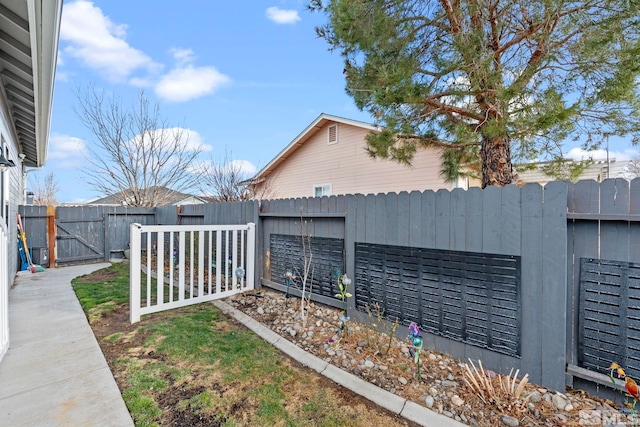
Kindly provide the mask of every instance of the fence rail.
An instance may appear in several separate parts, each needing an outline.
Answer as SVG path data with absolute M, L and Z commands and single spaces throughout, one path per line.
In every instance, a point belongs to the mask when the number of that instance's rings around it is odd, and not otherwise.
M 132 224 L 130 230 L 131 253 L 130 274 L 130 319 L 132 323 L 138 322 L 143 315 L 227 297 L 254 288 L 255 244 L 255 223 L 243 225 L 148 225 Z

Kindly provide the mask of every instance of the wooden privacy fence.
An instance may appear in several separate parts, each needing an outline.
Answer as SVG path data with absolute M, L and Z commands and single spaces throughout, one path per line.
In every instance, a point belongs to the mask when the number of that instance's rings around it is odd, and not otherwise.
M 29 247 L 37 249 L 46 248 L 49 256 L 45 266 L 60 266 L 108 261 L 112 258 L 122 258 L 129 243 L 129 228 L 131 223 L 156 224 L 156 208 L 145 208 L 122 206 L 30 206 L 19 206 L 19 212 L 22 217 Z M 36 254 L 33 261 L 38 263 Z
M 598 183 L 594 181 L 583 181 L 568 186 L 567 207 L 567 227 L 569 262 L 567 268 L 568 293 L 567 302 L 567 343 L 566 358 L 569 372 L 568 385 L 581 388 L 586 381 L 610 385 L 607 368 L 611 362 L 618 362 L 634 379 L 640 377 L 640 180 L 611 179 Z
M 555 390 L 608 381 L 606 367 L 615 360 L 640 378 L 640 180 L 613 179 L 602 182 L 584 181 L 574 184 L 562 182 L 516 186 L 448 190 L 255 201 L 155 208 L 145 218 L 158 224 L 188 226 L 193 231 L 184 231 L 184 246 L 204 267 L 213 253 L 226 253 L 206 244 L 200 251 L 200 228 L 212 224 L 256 224 L 255 247 L 255 272 L 250 273 L 251 262 L 246 264 L 246 282 L 286 291 L 285 273 L 290 270 L 301 269 L 300 240 L 305 234 L 311 237 L 314 264 L 313 299 L 337 307 L 335 274 L 345 273 L 354 280 L 348 304 L 349 315 L 366 321 L 365 308 L 378 303 L 392 322 L 397 317 L 403 326 L 414 320 L 425 333 L 425 345 L 464 360 L 481 359 L 486 367 L 506 374 L 513 367 L 529 374 L 531 381 Z M 218 276 L 204 269 L 202 275 L 185 263 L 183 288 L 179 288 L 180 267 L 164 272 L 175 275 L 171 293 L 155 281 L 160 275 L 156 259 L 145 260 L 145 275 L 137 295 L 144 295 L 143 305 L 153 306 L 159 293 L 163 304 L 175 304 L 184 293 L 184 300 L 218 293 L 217 281 L 199 283 L 200 278 Z M 175 231 L 162 237 L 141 237 L 140 257 L 163 251 L 163 263 L 170 259 L 171 242 L 180 247 L 180 233 Z M 233 277 L 226 272 L 220 276 L 220 293 L 234 291 Z M 219 262 L 215 259 L 216 270 L 224 264 L 225 254 Z M 199 280 L 190 281 L 192 271 Z M 177 257 L 178 264 L 188 255 Z
M 148 225 L 132 224 L 130 228 L 131 253 L 130 270 L 130 319 L 132 323 L 138 322 L 142 315 L 209 301 L 229 296 L 254 288 L 255 244 L 255 224 L 250 223 L 245 225 Z
M 261 201 L 259 211 L 258 242 L 262 285 L 285 290 L 281 265 L 296 260 L 283 249 L 291 238 L 300 238 L 301 223 L 305 223 L 312 242 L 316 239 L 340 240 L 341 264 L 330 255 L 337 253 L 335 244 L 320 245 L 313 257 L 344 272 L 354 280 L 347 306 L 351 317 L 366 321 L 365 308 L 376 303 L 383 308 L 390 322 L 397 318 L 404 327 L 414 320 L 424 333 L 426 347 L 447 353 L 462 360 L 481 360 L 486 367 L 507 374 L 512 367 L 528 374 L 532 381 L 560 391 L 565 387 L 567 283 L 567 183 L 551 183 L 544 187 L 536 185 L 479 188 L 371 195 L 353 195 L 317 198 Z M 316 294 L 312 298 L 339 305 L 337 298 Z M 327 284 L 336 286 L 327 276 Z M 398 332 L 406 337 L 406 328 Z

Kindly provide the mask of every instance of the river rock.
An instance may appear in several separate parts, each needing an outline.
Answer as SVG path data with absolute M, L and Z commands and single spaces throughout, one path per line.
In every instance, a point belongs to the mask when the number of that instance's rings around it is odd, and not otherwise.
M 519 420 L 511 416 L 505 415 L 501 417 L 501 422 L 505 425 L 509 427 L 518 427 L 519 425 Z

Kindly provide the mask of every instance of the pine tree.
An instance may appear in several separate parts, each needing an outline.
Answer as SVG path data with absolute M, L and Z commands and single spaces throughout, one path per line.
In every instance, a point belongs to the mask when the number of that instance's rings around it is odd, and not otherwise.
M 370 113 L 384 130 L 368 135 L 369 155 L 410 163 L 417 149 L 436 146 L 442 153 L 442 173 L 449 182 L 466 173 L 481 175 L 483 187 L 490 185 L 503 186 L 516 180 L 513 164 L 533 160 L 551 160 L 562 156 L 562 142 L 577 141 L 590 150 L 609 135 L 628 136 L 635 144 L 640 136 L 638 85 L 640 48 L 639 1 L 588 0 L 584 1 L 538 0 L 311 0 L 310 9 L 326 13 L 329 22 L 316 30 L 332 49 L 340 51 L 345 60 L 346 89 L 359 108 Z

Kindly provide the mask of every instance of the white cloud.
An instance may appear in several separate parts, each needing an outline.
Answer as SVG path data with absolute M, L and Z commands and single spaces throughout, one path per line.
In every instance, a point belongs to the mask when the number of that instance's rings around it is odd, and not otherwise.
M 79 0 L 71 3 L 65 3 L 63 10 L 60 37 L 61 41 L 69 43 L 63 50 L 64 54 L 79 60 L 87 66 L 95 70 L 108 80 L 114 82 L 126 81 L 129 76 L 137 70 L 143 70 L 147 72 L 157 71 L 161 66 L 155 62 L 143 52 L 129 45 L 125 39 L 127 26 L 122 24 L 115 24 L 97 7 L 91 1 Z
M 215 68 L 211 66 L 197 67 L 192 64 L 194 57 L 193 51 L 189 49 L 171 49 L 171 53 L 176 61 L 176 66 L 168 73 L 162 76 L 156 84 L 155 89 L 156 94 L 161 98 L 169 101 L 178 102 L 185 102 L 206 95 L 213 93 L 215 90 L 231 81 L 229 77 L 221 73 Z
M 605 160 L 607 157 L 607 153 L 605 149 L 600 149 L 589 151 L 578 148 L 573 148 L 567 153 L 566 157 L 575 160 L 586 160 L 590 159 L 595 160 Z M 626 161 L 631 160 L 640 156 L 640 152 L 635 149 L 627 149 L 623 151 L 609 151 L 609 160 Z
M 174 58 L 178 66 L 184 66 L 190 64 L 194 61 L 195 57 L 194 52 L 190 49 L 174 48 L 169 51 Z
M 281 9 L 275 6 L 266 9 L 266 15 L 268 19 L 278 24 L 293 24 L 301 20 L 300 16 L 296 10 L 291 10 Z
M 153 79 L 148 77 L 134 77 L 129 80 L 129 84 L 130 84 L 135 87 L 142 88 L 148 88 L 154 86 L 155 83 Z
M 57 168 L 75 168 L 83 164 L 86 142 L 79 138 L 67 135 L 59 134 L 53 134 L 49 140 L 48 158 L 50 162 L 55 162 Z
M 213 93 L 218 87 L 229 82 L 229 78 L 212 66 L 204 66 L 198 67 L 193 64 L 195 56 L 191 49 L 175 48 L 170 51 L 175 61 L 175 66 L 168 73 L 162 74 L 163 65 L 154 61 L 142 51 L 131 46 L 126 40 L 127 25 L 115 23 L 90 1 L 78 0 L 71 3 L 65 3 L 63 11 L 60 39 L 67 44 L 61 51 L 59 65 L 63 65 L 62 54 L 67 61 L 70 57 L 78 60 L 86 66 L 93 69 L 111 83 L 127 83 L 138 88 L 152 88 L 159 97 L 168 101 L 183 102 Z M 59 71 L 61 81 L 68 79 L 68 74 Z
M 241 172 L 241 174 L 248 176 L 253 176 L 258 171 L 255 165 L 249 161 L 245 160 L 233 160 L 226 165 L 227 170 L 236 170 Z

